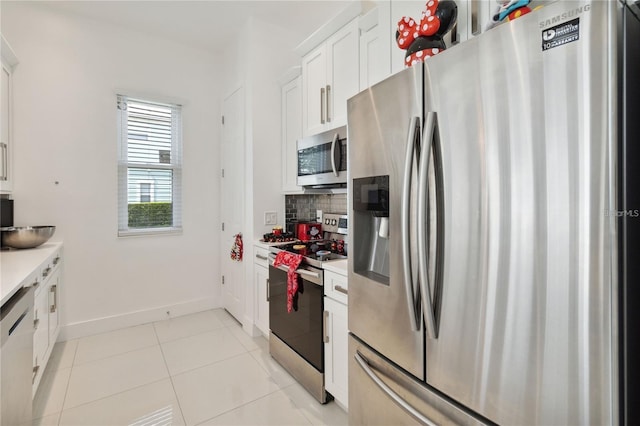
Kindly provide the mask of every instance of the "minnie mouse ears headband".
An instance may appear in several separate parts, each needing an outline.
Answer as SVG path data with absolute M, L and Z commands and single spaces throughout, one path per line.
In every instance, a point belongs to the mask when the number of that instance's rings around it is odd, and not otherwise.
M 397 43 L 400 48 L 407 51 L 405 65 L 411 65 L 414 60 L 421 60 L 425 57 L 431 56 L 446 48 L 445 44 L 442 38 L 455 24 L 457 16 L 457 7 L 454 0 L 428 0 L 426 4 L 426 9 L 423 13 L 419 23 L 410 17 L 402 17 L 398 23 L 396 38 Z

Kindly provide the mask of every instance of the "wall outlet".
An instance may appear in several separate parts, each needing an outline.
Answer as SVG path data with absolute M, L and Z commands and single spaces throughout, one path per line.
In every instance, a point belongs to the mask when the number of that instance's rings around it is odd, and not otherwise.
M 276 225 L 277 223 L 277 212 L 265 212 L 264 215 L 264 224 L 267 225 Z

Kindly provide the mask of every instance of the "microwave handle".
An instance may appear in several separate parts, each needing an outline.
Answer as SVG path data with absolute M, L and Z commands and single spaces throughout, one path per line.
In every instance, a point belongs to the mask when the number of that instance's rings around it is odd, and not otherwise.
M 338 141 L 339 135 L 337 132 L 334 136 L 333 141 L 331 147 L 331 163 L 334 175 L 335 176 L 337 177 L 339 172 L 336 166 L 337 161 L 336 160 L 336 146 L 338 145 Z M 341 152 L 337 153 L 341 156 Z

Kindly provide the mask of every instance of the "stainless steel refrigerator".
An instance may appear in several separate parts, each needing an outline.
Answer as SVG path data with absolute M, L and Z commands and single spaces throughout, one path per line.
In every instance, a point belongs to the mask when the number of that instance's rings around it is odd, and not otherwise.
M 640 29 L 638 4 L 615 1 L 557 1 L 450 49 L 365 90 L 348 101 L 349 208 L 352 231 L 349 271 L 349 424 L 485 424 L 524 425 L 631 424 L 639 422 L 637 350 L 640 273 L 639 124 Z

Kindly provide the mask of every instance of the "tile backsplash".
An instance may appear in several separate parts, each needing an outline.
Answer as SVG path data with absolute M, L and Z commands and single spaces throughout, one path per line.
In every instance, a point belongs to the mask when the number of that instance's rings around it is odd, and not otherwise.
M 347 213 L 347 194 L 305 194 L 301 195 L 285 195 L 285 220 L 287 225 L 293 222 L 313 221 L 316 217 L 316 210 L 320 209 L 325 213 Z

